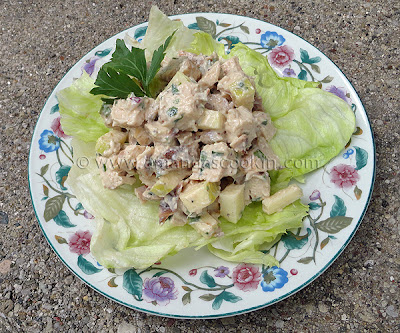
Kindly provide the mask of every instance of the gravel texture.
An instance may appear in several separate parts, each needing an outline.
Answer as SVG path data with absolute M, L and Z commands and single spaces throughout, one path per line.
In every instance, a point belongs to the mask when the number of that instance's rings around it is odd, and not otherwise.
M 400 47 L 399 42 L 400 2 L 391 0 L 359 1 L 355 0 L 315 1 L 218 1 L 192 0 L 164 1 L 158 5 L 167 14 L 211 11 L 245 15 L 265 20 L 300 35 L 324 52 L 340 67 L 356 88 L 365 106 L 373 127 L 378 158 L 376 184 L 371 203 L 363 223 L 347 249 L 323 275 L 309 286 L 283 302 L 248 314 L 218 320 L 196 321 L 161 318 L 131 310 L 115 303 L 95 292 L 71 274 L 49 247 L 38 226 L 29 198 L 27 176 L 27 165 L 30 140 L 36 120 L 47 98 L 57 83 L 73 64 L 96 45 L 120 31 L 146 20 L 151 5 L 157 2 L 117 1 L 28 0 L 22 1 L 1 0 L 0 5 L 0 231 L 0 332 L 141 332 L 204 332 L 208 331 L 247 332 L 282 331 L 311 332 L 392 332 L 400 330 L 400 260 L 398 240 L 400 236 L 399 134 L 400 130 L 399 107 Z

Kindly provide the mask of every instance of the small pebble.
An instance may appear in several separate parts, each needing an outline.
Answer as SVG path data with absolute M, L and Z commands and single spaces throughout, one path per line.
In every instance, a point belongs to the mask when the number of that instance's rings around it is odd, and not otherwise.
M 368 268 L 372 268 L 372 265 L 373 267 L 375 263 L 374 260 L 368 260 L 364 262 L 364 267 Z
M 283 321 L 279 319 L 279 321 L 278 319 L 275 323 L 275 325 L 277 328 L 281 328 L 281 330 L 284 326 L 284 321 Z
M 133 325 L 126 322 L 122 322 L 118 327 L 117 329 L 117 333 L 128 333 L 137 332 L 137 327 L 136 327 Z
M 387 315 L 388 315 L 394 318 L 397 318 L 399 314 L 398 310 L 392 305 L 391 305 L 387 307 L 386 310 Z
M 4 224 L 4 225 L 9 223 L 9 219 L 7 213 L 6 213 L 2 211 L 0 211 L 0 224 Z
M 11 268 L 11 261 L 9 260 L 4 260 L 0 262 L 0 274 L 5 274 L 9 272 Z
M 12 310 L 13 310 L 14 306 L 14 304 L 12 300 L 9 299 L 1 302 L 0 303 L 0 313 L 6 314 Z
M 318 307 L 319 311 L 323 313 L 327 313 L 329 310 L 328 306 L 324 303 L 323 302 L 319 302 Z

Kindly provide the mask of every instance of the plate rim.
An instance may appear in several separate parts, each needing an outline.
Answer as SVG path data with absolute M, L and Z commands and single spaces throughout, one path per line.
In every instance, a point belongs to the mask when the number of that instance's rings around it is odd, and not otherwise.
M 371 136 L 373 157 L 372 162 L 372 175 L 371 184 L 366 202 L 363 210 L 353 230 L 342 246 L 329 261 L 315 274 L 296 288 L 291 290 L 287 293 L 271 301 L 241 310 L 233 311 L 221 314 L 213 314 L 197 316 L 191 316 L 171 314 L 164 313 L 142 308 L 124 302 L 112 296 L 105 293 L 74 271 L 58 252 L 52 244 L 43 227 L 35 207 L 33 198 L 31 178 L 31 172 L 33 156 L 32 149 L 33 141 L 39 121 L 46 106 L 60 84 L 65 78 L 78 64 L 83 59 L 88 56 L 101 45 L 117 35 L 124 33 L 133 28 L 149 22 L 145 21 L 129 27 L 109 37 L 86 53 L 73 64 L 65 73 L 52 90 L 41 109 L 33 130 L 29 148 L 28 165 L 27 171 L 28 177 L 29 194 L 37 222 L 47 242 L 60 260 L 73 274 L 88 286 L 105 297 L 117 303 L 138 311 L 162 317 L 180 319 L 215 319 L 239 315 L 262 309 L 279 302 L 295 294 L 313 282 L 323 274 L 343 252 L 353 238 L 360 226 L 364 218 L 370 204 L 375 183 L 376 177 L 376 147 L 374 135 L 369 117 L 366 111 L 363 103 L 356 89 L 348 78 L 335 62 L 317 47 L 312 44 L 302 37 L 286 29 L 266 21 L 251 17 L 242 15 L 219 12 L 194 12 L 191 13 L 168 15 L 169 18 L 179 18 L 183 16 L 204 15 L 203 16 L 220 14 L 254 20 L 262 23 L 266 23 L 272 26 L 283 30 L 299 38 L 304 42 L 321 52 L 342 75 L 347 80 L 355 95 L 358 99 L 362 107 L 363 114 L 365 115 Z

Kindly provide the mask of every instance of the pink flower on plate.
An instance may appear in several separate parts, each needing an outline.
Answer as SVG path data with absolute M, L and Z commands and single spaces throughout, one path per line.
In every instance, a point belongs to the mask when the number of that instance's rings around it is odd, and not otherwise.
M 238 264 L 233 271 L 232 278 L 235 286 L 241 290 L 246 292 L 257 289 L 259 283 L 261 279 L 261 274 L 256 266 L 248 264 Z
M 295 56 L 294 52 L 292 48 L 286 45 L 285 45 L 274 48 L 268 55 L 268 59 L 271 65 L 278 67 L 284 67 L 286 66 L 294 60 Z
M 61 117 L 58 117 L 54 119 L 51 125 L 51 129 L 53 130 L 54 134 L 55 134 L 59 137 L 66 138 L 70 137 L 69 136 L 65 134 L 63 130 L 61 125 L 60 120 Z
M 359 175 L 357 171 L 353 166 L 344 164 L 340 164 L 332 168 L 330 174 L 332 184 L 333 183 L 337 186 L 341 188 L 349 188 L 355 185 L 359 179 Z
M 82 255 L 90 253 L 90 243 L 92 235 L 90 231 L 81 231 L 79 230 L 69 238 L 69 243 L 70 251 L 77 254 Z

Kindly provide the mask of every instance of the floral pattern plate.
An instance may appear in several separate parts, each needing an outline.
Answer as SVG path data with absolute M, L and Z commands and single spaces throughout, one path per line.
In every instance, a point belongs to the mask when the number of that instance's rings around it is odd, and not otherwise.
M 50 245 L 69 269 L 90 286 L 102 294 L 126 306 L 157 315 L 180 318 L 209 318 L 235 315 L 264 307 L 286 298 L 310 283 L 325 271 L 344 249 L 355 233 L 366 211 L 373 185 L 375 170 L 375 153 L 372 133 L 366 113 L 356 92 L 344 75 L 323 53 L 296 35 L 268 23 L 245 17 L 225 14 L 203 13 L 173 16 L 191 28 L 208 32 L 217 40 L 224 43 L 228 51 L 239 42 L 246 44 L 267 56 L 271 64 L 281 75 L 296 77 L 303 80 L 319 81 L 322 88 L 336 94 L 351 106 L 356 115 L 357 127 L 350 141 L 339 155 L 323 168 L 307 176 L 302 201 L 311 208 L 303 229 L 289 231 L 270 251 L 280 261 L 280 267 L 266 267 L 254 265 L 227 263 L 203 250 L 187 249 L 146 269 L 108 270 L 98 264 L 91 254 L 89 245 L 95 226 L 94 218 L 75 197 L 65 183 L 73 160 L 70 138 L 65 135 L 61 127 L 56 92 L 68 86 L 85 71 L 93 77 L 102 64 L 109 60 L 117 38 L 124 38 L 126 33 L 140 42 L 146 31 L 147 23 L 133 27 L 107 40 L 91 51 L 70 70 L 53 91 L 42 111 L 36 126 L 31 143 L 29 170 L 29 181 L 32 200 L 39 224 Z

